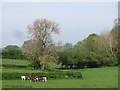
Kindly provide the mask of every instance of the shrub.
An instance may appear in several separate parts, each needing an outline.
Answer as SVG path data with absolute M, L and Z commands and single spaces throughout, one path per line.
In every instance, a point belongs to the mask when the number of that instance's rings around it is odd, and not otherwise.
M 5 65 L 5 64 L 1 66 L 4 68 L 27 68 L 29 66 L 25 65 Z

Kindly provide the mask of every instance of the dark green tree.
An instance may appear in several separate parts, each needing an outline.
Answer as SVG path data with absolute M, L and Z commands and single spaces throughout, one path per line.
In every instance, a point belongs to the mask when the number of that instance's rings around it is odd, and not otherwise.
M 14 45 L 9 45 L 5 47 L 2 51 L 2 58 L 11 59 L 24 59 L 25 58 L 23 54 L 22 55 L 22 51 L 18 46 Z

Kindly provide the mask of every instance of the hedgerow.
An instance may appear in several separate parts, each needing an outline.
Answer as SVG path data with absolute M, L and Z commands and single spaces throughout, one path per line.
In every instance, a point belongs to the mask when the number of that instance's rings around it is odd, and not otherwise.
M 37 73 L 39 72 L 33 73 L 31 73 L 31 75 L 34 76 L 45 76 L 49 79 L 63 78 L 81 78 L 82 76 L 83 75 L 79 72 L 63 71 L 58 71 L 54 72 L 43 72 Z M 2 77 L 3 81 L 5 78 L 5 80 L 16 79 L 20 79 L 21 76 L 29 76 L 30 74 L 30 73 L 23 73 L 25 72 L 21 73 L 15 72 L 13 73 L 2 73 Z

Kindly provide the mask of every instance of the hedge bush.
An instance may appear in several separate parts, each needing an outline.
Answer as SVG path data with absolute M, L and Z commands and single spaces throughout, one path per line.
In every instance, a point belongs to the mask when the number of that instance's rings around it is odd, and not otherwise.
M 33 73 L 30 75 L 35 76 L 45 76 L 49 79 L 63 78 L 81 78 L 82 76 L 83 75 L 79 72 L 74 72 L 66 71 L 62 71 L 56 72 L 58 71 L 54 72 L 45 72 L 37 73 Z M 29 76 L 30 74 L 30 73 L 26 73 L 22 72 L 24 73 L 2 73 L 2 77 L 3 81 L 5 78 L 5 80 L 16 79 L 20 79 L 21 76 Z
M 4 68 L 28 68 L 28 66 L 26 65 L 5 65 L 5 64 L 1 66 Z

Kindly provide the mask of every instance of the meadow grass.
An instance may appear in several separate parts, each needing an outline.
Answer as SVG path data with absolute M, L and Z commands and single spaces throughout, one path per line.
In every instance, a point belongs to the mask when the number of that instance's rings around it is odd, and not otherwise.
M 79 79 L 51 79 L 44 83 L 42 82 L 37 82 L 23 81 L 19 79 L 20 80 L 3 80 L 2 84 L 3 88 L 8 88 L 12 87 L 13 88 L 118 88 L 118 67 L 102 67 L 104 68 L 100 68 L 82 69 L 80 69 L 76 71 L 80 71 L 82 74 L 83 78 Z M 71 71 L 75 71 L 76 70 L 71 70 Z M 36 71 L 37 73 L 37 70 L 33 70 Z
M 24 73 L 22 72 L 27 73 L 38 73 L 43 71 L 41 70 L 36 70 L 32 69 L 34 70 L 26 69 L 9 69 L 7 68 L 5 69 L 6 68 L 2 69 L 2 73 L 18 73 L 16 72 L 20 73 Z
M 26 67 L 29 63 L 30 65 L 30 62 L 26 60 L 21 60 L 9 59 L 2 59 L 2 65 L 24 65 L 25 66 L 26 64 Z M 0 64 L 1 64 L 1 63 L 0 62 Z

